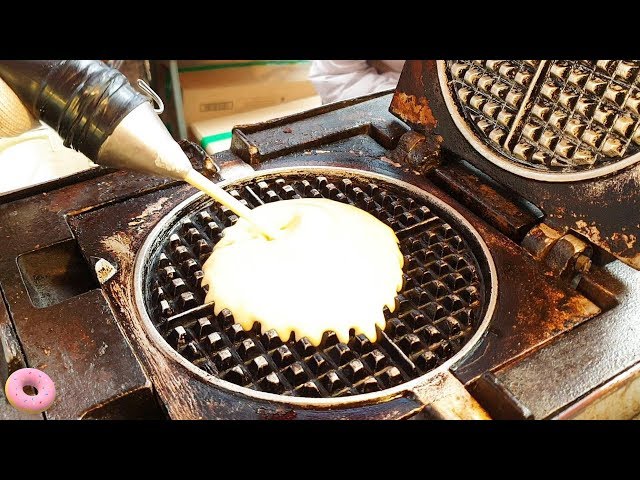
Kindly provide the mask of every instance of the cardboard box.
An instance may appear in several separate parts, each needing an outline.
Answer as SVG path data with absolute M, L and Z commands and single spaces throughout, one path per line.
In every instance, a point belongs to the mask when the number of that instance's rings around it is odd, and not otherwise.
M 245 62 L 234 66 L 224 65 L 219 68 L 180 72 L 185 122 L 189 124 L 203 120 L 254 110 L 315 95 L 315 90 L 308 78 L 309 64 L 254 64 L 254 62 Z
M 190 129 L 192 135 L 202 146 L 208 153 L 213 154 L 228 149 L 230 146 L 233 126 L 258 123 L 277 118 L 283 117 L 321 106 L 321 101 L 320 96 L 316 96 L 300 99 L 270 107 L 223 117 L 205 120 L 191 124 Z
M 177 112 L 174 103 L 173 87 L 169 74 L 168 61 L 157 61 L 154 71 L 154 88 L 162 97 L 165 103 L 165 112 L 161 117 L 171 133 L 178 140 L 177 118 L 181 113 L 187 125 L 209 119 L 232 115 L 275 105 L 287 103 L 298 99 L 317 95 L 308 77 L 310 61 L 286 60 L 258 60 L 208 61 L 178 61 L 183 107 L 182 112 Z
M 215 65 L 222 65 L 239 64 L 247 62 L 252 62 L 252 60 L 178 60 L 178 67 L 180 72 L 189 71 L 198 68 L 209 67 Z

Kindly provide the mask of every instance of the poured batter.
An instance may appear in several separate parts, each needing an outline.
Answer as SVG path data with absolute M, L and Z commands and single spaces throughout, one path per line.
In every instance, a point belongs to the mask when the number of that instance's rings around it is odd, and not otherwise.
M 269 240 L 245 219 L 240 218 L 235 225 L 224 230 L 224 235 L 203 267 L 204 274 L 203 285 L 210 285 L 205 302 L 215 302 L 215 314 L 228 307 L 237 322 L 247 331 L 259 321 L 263 332 L 274 328 L 283 340 L 287 340 L 293 331 L 298 339 L 306 336 L 314 345 L 319 345 L 324 331 L 334 330 L 341 342 L 347 342 L 351 327 L 357 334 L 364 333 L 372 342 L 377 339 L 376 325 L 384 330 L 383 306 L 395 310 L 395 294 L 401 289 L 403 259 L 393 230 L 368 213 L 355 207 L 327 199 L 296 199 L 275 202 L 255 208 L 251 213 L 264 224 L 272 225 L 279 230 L 274 239 Z

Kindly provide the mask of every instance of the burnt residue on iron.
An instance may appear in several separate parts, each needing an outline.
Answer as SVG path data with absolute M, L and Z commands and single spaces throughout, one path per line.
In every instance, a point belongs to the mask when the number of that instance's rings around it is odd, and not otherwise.
M 443 150 L 450 151 L 479 169 L 504 186 L 514 191 L 541 209 L 546 216 L 545 222 L 561 231 L 572 229 L 584 235 L 597 245 L 608 251 L 635 268 L 640 269 L 640 202 L 638 194 L 640 183 L 640 163 L 608 176 L 574 182 L 545 182 L 519 176 L 495 165 L 475 150 L 456 126 L 445 103 L 438 76 L 436 61 L 407 61 L 392 103 L 392 112 L 403 118 L 397 105 L 402 105 L 403 99 L 415 97 L 426 99 L 437 122 L 434 132 L 444 137 Z M 429 120 L 425 125 L 415 122 L 416 129 L 432 126 Z
M 154 225 L 181 201 L 196 192 L 193 188 L 168 180 L 117 172 L 39 192 L 0 206 L 0 236 L 6 241 L 0 256 L 0 282 L 5 290 L 9 313 L 25 351 L 29 365 L 56 372 L 62 383 L 66 403 L 51 413 L 58 418 L 112 418 L 122 404 L 108 406 L 124 392 L 135 400 L 141 390 L 155 391 L 170 418 L 263 418 L 271 415 L 300 418 L 403 418 L 417 413 L 424 405 L 409 394 L 367 403 L 357 403 L 348 408 L 301 406 L 249 398 L 196 375 L 158 346 L 159 336 L 142 324 L 134 299 L 135 280 L 132 273 L 137 252 Z M 468 384 L 484 372 L 519 364 L 521 358 L 598 312 L 581 294 L 567 289 L 518 245 L 426 179 L 410 174 L 384 156 L 408 129 L 402 122 L 388 117 L 384 97 L 341 104 L 375 119 L 365 131 L 354 119 L 354 110 L 344 114 L 333 105 L 287 120 L 235 130 L 234 138 L 239 156 L 227 151 L 215 157 L 220 166 L 244 166 L 253 160 L 258 168 L 313 166 L 340 166 L 378 173 L 409 182 L 450 204 L 476 228 L 489 248 L 497 269 L 498 305 L 488 329 L 473 351 L 453 368 L 457 377 Z M 16 257 L 28 251 L 75 238 L 88 265 L 101 257 L 118 269 L 102 286 L 44 310 L 32 307 L 16 264 Z M 429 106 L 442 127 L 437 111 L 439 101 L 429 98 Z M 85 395 L 87 381 L 92 382 L 90 396 Z M 323 123 L 333 130 L 324 136 Z M 77 333 L 70 336 L 68 325 Z M 290 127 L 291 134 L 279 131 Z M 320 120 L 314 113 L 326 115 Z
M 214 162 L 213 158 L 204 150 L 202 146 L 195 142 L 188 140 L 182 140 L 178 142 L 180 146 L 185 153 L 193 168 L 214 181 L 220 181 L 219 172 L 219 167 Z
M 451 193 L 463 203 L 468 206 L 499 230 L 514 240 L 519 242 L 530 229 L 542 219 L 543 215 L 541 211 L 514 193 L 507 191 L 467 163 L 459 159 L 449 159 L 440 166 L 435 168 L 429 175 L 434 182 Z
M 422 133 L 436 130 L 439 120 L 432 106 L 430 96 L 425 94 L 432 87 L 424 80 L 434 74 L 435 62 L 411 61 L 406 61 L 396 89 L 389 108 L 390 112 L 410 125 L 413 130 Z
M 404 121 L 408 123 L 417 124 L 424 126 L 426 130 L 434 129 L 437 125 L 437 121 L 432 112 L 428 100 L 424 97 L 420 97 L 399 92 L 393 99 L 391 107 L 396 115 Z
M 454 373 L 464 383 L 468 383 L 484 371 L 491 370 L 503 364 L 510 362 L 540 346 L 552 338 L 597 315 L 601 311 L 598 307 L 582 295 L 559 282 L 553 277 L 552 272 L 523 252 L 521 248 L 511 240 L 501 234 L 493 233 L 491 227 L 479 222 L 474 224 L 487 243 L 495 262 L 498 273 L 499 293 L 494 319 L 487 332 L 476 348 L 468 357 L 453 368 Z
M 406 61 L 396 91 L 391 101 L 389 111 L 411 126 L 413 130 L 425 134 L 434 130 L 438 124 L 438 119 L 435 117 L 430 105 L 429 99 L 419 89 L 411 88 L 413 79 L 420 81 L 425 75 L 423 68 L 430 68 L 428 63 Z M 424 87 L 424 83 L 420 86 Z
M 612 262 L 605 267 L 604 277 L 614 281 L 610 288 L 617 296 L 619 304 L 595 318 L 582 324 L 534 352 L 519 362 L 513 362 L 496 371 L 495 375 L 506 389 L 531 411 L 535 418 L 546 418 L 554 415 L 585 395 L 619 375 L 640 360 L 640 344 L 638 332 L 638 320 L 640 313 L 640 273 L 619 262 Z
M 52 190 L 48 190 L 48 185 L 44 186 L 45 191 L 41 191 L 33 196 L 6 203 L 0 205 L 0 234 L 9 240 L 5 242 L 0 262 L 12 255 L 17 255 L 71 238 L 65 217 L 81 211 L 86 211 L 115 202 L 175 183 L 175 180 L 149 176 L 123 171 L 118 171 L 68 185 Z
M 72 223 L 85 255 L 106 259 L 120 268 L 103 288 L 113 305 L 118 305 L 117 316 L 149 374 L 171 418 L 255 418 L 269 416 L 268 412 L 289 416 L 293 410 L 297 418 L 370 418 L 376 416 L 391 418 L 406 416 L 420 408 L 420 404 L 405 399 L 396 403 L 364 404 L 343 410 L 293 407 L 274 408 L 273 404 L 254 399 L 239 401 L 233 392 L 213 386 L 195 377 L 157 347 L 157 339 L 141 324 L 134 301 L 133 261 L 142 241 L 155 223 L 173 206 L 192 193 L 193 189 L 186 186 L 174 191 L 157 192 L 146 197 L 123 202 L 76 216 Z M 511 240 L 486 224 L 451 197 L 439 190 L 426 179 L 412 175 L 382 160 L 352 158 L 340 165 L 362 170 L 383 171 L 390 177 L 408 181 L 450 204 L 472 223 L 488 245 L 496 264 L 498 277 L 498 306 L 488 332 L 470 355 L 455 367 L 454 372 L 464 382 L 470 381 L 482 372 L 496 368 L 540 346 L 556 335 L 569 329 L 597 311 L 583 296 L 559 287 L 533 259 L 528 256 Z M 157 204 L 164 193 L 170 199 L 145 218 L 142 214 L 151 204 Z M 291 158 L 284 157 L 277 162 L 266 162 L 273 167 L 291 166 Z M 324 156 L 307 156 L 311 163 L 317 165 Z M 133 228 L 127 226 L 132 218 L 145 219 Z M 547 306 L 541 310 L 548 318 L 536 311 L 543 303 Z M 128 220 L 113 224 L 116 217 Z M 514 289 L 514 285 L 521 285 L 520 289 Z
M 110 400 L 143 390 L 142 396 L 132 403 L 144 408 L 145 403 L 154 404 L 151 386 L 116 323 L 110 307 L 99 289 L 91 291 L 48 308 L 45 315 L 44 311 L 34 312 L 28 317 L 14 317 L 30 366 L 44 371 L 55 381 L 57 393 L 56 402 L 44 413 L 48 419 L 67 419 L 80 418 L 85 411 L 98 405 L 107 404 Z M 122 418 L 127 418 L 126 408 L 122 408 Z
M 612 309 L 619 304 L 618 298 L 624 294 L 625 286 L 619 280 L 609 274 L 602 267 L 593 265 L 589 271 L 581 273 L 576 288 L 577 290 L 590 299 L 604 311 Z
M 452 92 L 450 105 L 459 112 L 462 127 L 468 136 L 472 134 L 510 166 L 527 168 L 528 172 L 559 174 L 558 179 L 571 173 L 584 178 L 602 167 L 616 168 L 617 164 L 640 152 L 640 138 L 633 134 L 639 118 L 635 82 L 640 63 L 636 61 L 604 60 L 511 60 L 449 60 L 442 62 L 441 78 Z
M 386 311 L 387 325 L 376 341 L 363 335 L 353 336 L 342 344 L 332 332 L 316 347 L 304 339 L 281 338 L 274 332 L 237 330 L 232 316 L 223 312 L 216 315 L 204 306 L 206 292 L 202 287 L 202 266 L 221 235 L 222 229 L 238 218 L 209 200 L 198 199 L 166 220 L 153 239 L 151 251 L 145 251 L 142 287 L 150 320 L 170 346 L 192 364 L 213 375 L 248 389 L 293 396 L 334 398 L 383 391 L 421 376 L 442 364 L 462 349 L 482 324 L 488 301 L 485 283 L 491 280 L 487 259 L 475 243 L 476 237 L 451 213 L 421 194 L 361 173 L 341 173 L 328 170 L 319 172 L 307 171 L 264 174 L 259 179 L 233 183 L 230 188 L 237 198 L 245 200 L 251 209 L 264 203 L 297 198 L 328 198 L 356 206 L 374 215 L 396 232 L 404 258 L 404 285 L 398 296 L 394 313 Z M 358 282 L 358 272 L 353 272 L 353 281 Z M 315 266 L 305 265 L 312 272 Z
M 389 153 L 389 158 L 400 164 L 405 165 L 411 170 L 420 174 L 425 174 L 433 169 L 440 164 L 441 159 L 440 152 L 440 147 L 443 141 L 441 136 L 428 133 L 422 134 L 413 131 L 409 131 L 401 137 L 396 148 Z
M 288 117 L 250 126 L 240 126 L 235 128 L 230 151 L 254 167 L 265 161 L 306 150 L 314 149 L 359 135 L 368 135 L 385 148 L 393 149 L 401 135 L 407 131 L 407 127 L 386 111 L 391 98 L 390 94 L 384 92 L 323 106 L 310 111 Z M 282 128 L 291 128 L 291 133 L 283 135 Z
M 570 185 L 568 194 L 580 200 L 573 211 L 558 212 L 549 216 L 548 222 L 552 225 L 566 226 L 584 235 L 595 243 L 640 270 L 640 194 L 640 164 L 629 168 L 615 175 L 590 181 L 580 182 Z M 543 201 L 542 206 L 547 205 L 557 197 L 552 197 Z M 607 222 L 599 221 L 606 217 Z
M 273 405 L 256 408 L 257 418 L 264 420 L 325 420 L 329 419 L 336 420 L 394 420 L 410 418 L 420 412 L 425 407 L 422 403 L 410 396 L 399 396 L 380 403 L 346 408 L 334 407 L 330 409 L 300 408 L 283 407 Z

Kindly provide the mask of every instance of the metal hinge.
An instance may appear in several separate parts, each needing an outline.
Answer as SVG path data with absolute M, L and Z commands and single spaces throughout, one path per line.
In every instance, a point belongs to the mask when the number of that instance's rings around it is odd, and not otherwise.
M 535 259 L 544 263 L 550 268 L 554 275 L 568 280 L 574 288 L 577 284 L 576 276 L 586 272 L 591 268 L 591 258 L 593 251 L 591 245 L 570 233 L 564 234 L 550 227 L 544 223 L 540 223 L 532 228 L 523 239 L 521 246 L 532 255 Z
M 407 167 L 416 173 L 423 175 L 440 164 L 440 148 L 443 141 L 443 137 L 432 133 L 421 134 L 411 130 L 401 136 L 395 149 L 390 152 L 389 157 L 392 160 L 402 165 Z
M 553 275 L 562 279 L 603 310 L 611 308 L 617 304 L 616 296 L 613 290 L 603 279 L 598 267 L 594 266 L 592 262 L 592 256 L 596 249 L 587 241 L 577 237 L 571 233 L 563 233 L 552 228 L 544 223 L 539 223 L 530 230 L 521 242 L 521 246 L 537 260 L 545 264 Z

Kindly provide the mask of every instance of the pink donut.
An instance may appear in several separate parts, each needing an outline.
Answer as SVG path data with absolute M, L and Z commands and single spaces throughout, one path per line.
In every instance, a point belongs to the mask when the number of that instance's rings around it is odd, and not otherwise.
M 8 400 L 13 407 L 26 413 L 35 414 L 40 413 L 48 409 L 52 404 L 56 396 L 55 385 L 49 376 L 45 373 L 37 369 L 31 368 L 24 368 L 16 371 L 10 375 L 5 385 L 5 393 Z M 31 386 L 37 390 L 37 395 L 29 395 L 24 390 L 25 386 Z

